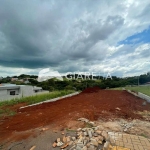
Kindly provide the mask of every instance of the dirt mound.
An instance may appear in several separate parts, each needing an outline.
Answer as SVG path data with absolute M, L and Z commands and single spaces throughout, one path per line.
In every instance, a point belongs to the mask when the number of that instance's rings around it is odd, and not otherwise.
M 54 125 L 55 127 L 60 126 L 58 127 L 66 128 L 68 121 L 75 120 L 79 118 L 86 118 L 90 120 L 95 120 L 99 119 L 106 120 L 118 118 L 129 119 L 143 119 L 141 115 L 134 112 L 146 110 L 150 111 L 150 104 L 142 105 L 144 100 L 134 96 L 129 93 L 125 91 L 113 90 L 101 90 L 97 88 L 89 88 L 84 91 L 78 95 L 71 97 L 65 98 L 59 101 L 37 105 L 29 107 L 22 109 L 18 109 L 17 115 L 10 117 L 6 117 L 0 120 L 0 141 L 8 138 L 12 134 L 16 132 L 25 131 L 32 129 L 49 125 Z M 93 93 L 87 93 L 90 91 Z
M 98 90 L 102 90 L 98 87 L 88 87 L 90 88 L 86 88 L 86 89 L 81 92 L 83 93 L 94 93 L 100 91 Z

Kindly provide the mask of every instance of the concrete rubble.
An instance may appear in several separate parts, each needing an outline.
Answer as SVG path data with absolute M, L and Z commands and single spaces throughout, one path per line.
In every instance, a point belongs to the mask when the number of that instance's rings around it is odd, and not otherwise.
M 98 126 L 94 126 L 96 127 L 88 128 L 78 128 L 75 133 L 75 136 L 61 135 L 64 137 L 60 138 L 57 138 L 55 142 L 52 144 L 53 148 L 58 147 L 60 147 L 61 150 L 113 150 L 114 142 L 112 138 L 111 140 L 109 134 L 105 131 L 100 130 L 100 127 Z M 88 122 L 90 122 L 90 121 L 84 118 L 81 118 L 77 120 Z M 94 124 L 93 121 L 92 124 Z

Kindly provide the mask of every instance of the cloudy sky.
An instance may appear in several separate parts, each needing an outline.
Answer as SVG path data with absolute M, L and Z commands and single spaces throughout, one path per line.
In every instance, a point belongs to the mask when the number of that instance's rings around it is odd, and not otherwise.
M 30 74 L 37 74 L 41 69 L 48 68 L 59 71 L 61 73 L 78 71 L 99 72 L 109 72 L 114 75 L 123 76 L 130 76 L 142 74 L 150 71 L 150 0 L 123 0 L 125 1 L 117 0 L 0 0 L 0 76 L 6 76 L 19 75 L 23 73 Z

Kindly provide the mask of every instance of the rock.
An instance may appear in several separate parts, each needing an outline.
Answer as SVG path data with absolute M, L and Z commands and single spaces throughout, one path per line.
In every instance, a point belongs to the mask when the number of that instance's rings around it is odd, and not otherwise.
M 126 128 L 122 131 L 127 132 L 128 129 Z
M 94 133 L 93 136 L 97 137 L 99 135 L 96 133 Z
M 89 137 L 88 137 L 85 138 L 89 143 L 90 139 Z
M 76 137 L 71 137 L 74 142 L 76 139 Z
M 77 130 L 78 132 L 82 130 L 83 129 L 79 128 Z
M 80 150 L 87 150 L 87 147 L 85 146 Z
M 76 146 L 74 146 L 76 145 L 72 146 L 69 150 L 74 150 Z
M 102 131 L 98 130 L 94 133 L 100 134 L 98 135 L 101 135 Z
M 63 142 L 66 143 L 67 141 L 67 139 L 64 135 L 63 140 Z
M 86 146 L 89 148 L 90 147 L 90 143 L 89 142 Z
M 86 131 L 82 133 L 85 135 L 86 137 L 88 134 Z
M 77 146 L 78 146 L 82 148 L 84 146 L 82 142 L 79 143 L 78 141 Z
M 61 141 L 57 143 L 58 148 L 59 147 L 63 145 L 63 143 Z
M 91 121 L 89 122 L 88 123 L 94 126 L 95 123 Z
M 98 140 L 98 143 L 100 144 L 104 143 L 100 140 Z
M 68 144 L 69 146 L 73 144 L 73 141 L 70 141 Z
M 76 146 L 74 146 L 76 145 L 72 146 L 69 150 L 74 150 Z
M 109 136 L 107 132 L 105 130 L 104 132 L 103 130 L 102 135 L 106 141 L 109 140 Z
M 103 150 L 108 150 L 109 146 L 110 146 L 110 142 L 106 141 L 106 143 L 104 145 Z
M 94 145 L 90 145 L 90 147 L 88 147 L 92 150 L 96 150 L 95 149 Z
M 92 133 L 90 129 L 87 130 L 87 131 L 90 138 L 92 137 Z
M 77 150 L 81 150 L 81 147 L 77 146 L 76 149 Z
M 96 139 L 92 138 L 89 140 L 91 140 L 91 144 L 97 147 L 98 147 L 98 141 L 97 143 Z
M 63 132 L 60 134 L 64 135 L 66 133 Z
M 50 128 L 42 128 L 42 131 L 45 131 L 49 129 Z
M 80 139 L 78 141 L 79 143 L 83 141 L 83 138 L 81 136 Z
M 35 146 L 33 146 L 29 149 L 32 150 L 33 150 L 37 147 Z
M 101 142 L 102 141 L 105 139 L 103 137 L 99 135 L 98 138 Z
M 89 122 L 89 120 L 85 118 L 79 118 L 78 120 L 83 122 L 87 122 L 85 123 Z
M 61 145 L 61 149 L 67 148 L 66 147 L 70 144 L 67 143 L 65 144 L 62 146 Z
M 121 109 L 117 107 L 118 108 L 114 108 L 119 111 L 121 110 Z
M 55 148 L 57 145 L 57 143 L 55 141 L 52 146 Z
M 60 142 L 60 138 L 57 138 L 57 142 Z
M 71 140 L 69 136 L 67 136 L 66 139 L 67 142 L 71 142 L 69 141 Z

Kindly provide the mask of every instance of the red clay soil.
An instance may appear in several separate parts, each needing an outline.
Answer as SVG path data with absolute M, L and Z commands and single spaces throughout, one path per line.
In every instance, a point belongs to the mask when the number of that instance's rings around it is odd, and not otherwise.
M 71 120 L 75 120 L 81 117 L 84 117 L 93 120 L 101 119 L 105 120 L 115 118 L 135 119 L 133 118 L 144 119 L 139 115 L 133 113 L 136 111 L 150 110 L 150 103 L 145 106 L 142 105 L 143 101 L 143 100 L 130 94 L 125 91 L 111 90 L 97 90 L 97 88 L 96 87 L 96 92 L 88 93 L 87 94 L 88 89 L 78 95 L 72 97 L 61 99 L 63 100 L 58 101 L 34 106 L 22 109 L 18 109 L 18 113 L 15 116 L 11 117 L 4 118 L 3 120 L 0 120 L 0 141 L 3 141 L 5 139 L 14 132 L 24 131 L 48 125 L 55 124 L 55 126 L 59 126 L 62 125 L 62 127 L 66 127 L 66 123 Z M 120 111 L 116 109 L 117 107 L 121 109 Z M 92 89 L 88 90 L 91 91 Z
M 101 89 L 98 87 L 94 87 L 92 88 L 91 86 L 90 88 L 87 88 L 81 92 L 84 93 L 92 93 L 97 92 Z

